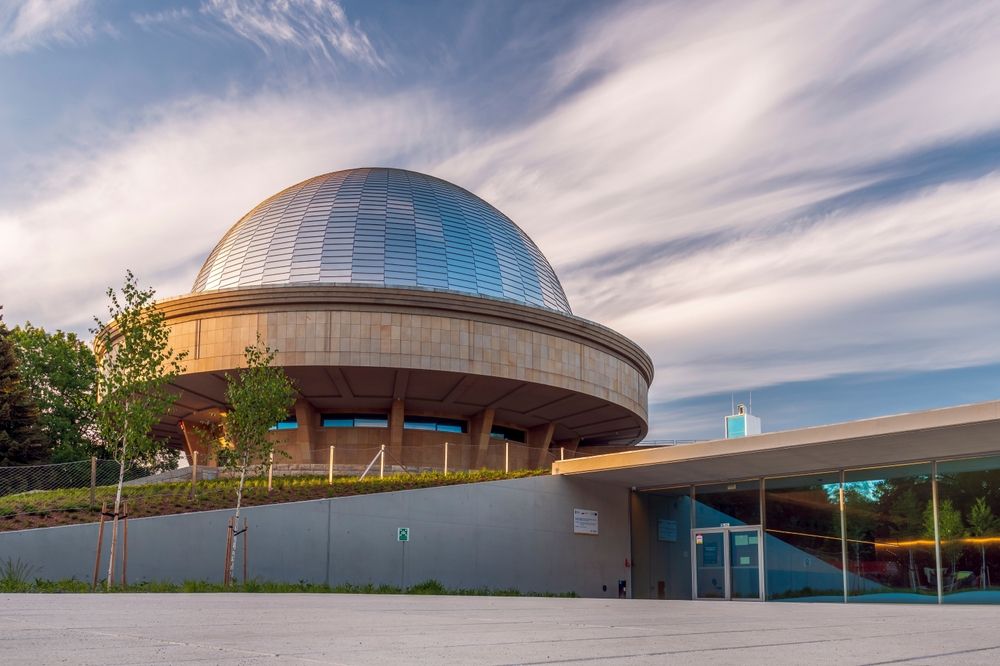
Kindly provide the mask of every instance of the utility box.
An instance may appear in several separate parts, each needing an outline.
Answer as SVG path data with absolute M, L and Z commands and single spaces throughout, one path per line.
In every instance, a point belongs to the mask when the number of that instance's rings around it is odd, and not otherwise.
M 725 417 L 725 439 L 740 438 L 755 435 L 759 435 L 762 431 L 760 418 L 752 415 L 746 405 L 740 403 L 736 408 L 736 413 Z

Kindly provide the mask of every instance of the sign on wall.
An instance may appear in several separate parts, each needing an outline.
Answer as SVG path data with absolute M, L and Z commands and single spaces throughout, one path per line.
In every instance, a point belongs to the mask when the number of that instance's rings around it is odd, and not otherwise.
M 574 533 L 579 534 L 594 535 L 598 535 L 598 511 L 579 509 L 574 509 Z
M 408 527 L 398 527 L 397 530 L 397 540 L 400 542 L 405 542 L 409 541 L 410 537 L 410 531 Z
M 658 519 L 658 541 L 676 542 L 678 530 L 677 525 L 677 521 L 665 519 Z

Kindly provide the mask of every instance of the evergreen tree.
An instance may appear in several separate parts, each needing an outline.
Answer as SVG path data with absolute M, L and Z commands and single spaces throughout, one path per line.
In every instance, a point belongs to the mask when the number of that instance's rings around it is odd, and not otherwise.
M 37 426 L 37 408 L 32 402 L 19 374 L 10 332 L 4 323 L 0 311 L 0 465 L 30 464 L 45 459 L 48 453 L 46 442 Z

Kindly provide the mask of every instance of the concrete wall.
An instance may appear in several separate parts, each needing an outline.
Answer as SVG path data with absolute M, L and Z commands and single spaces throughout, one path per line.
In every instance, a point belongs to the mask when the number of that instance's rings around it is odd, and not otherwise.
M 617 580 L 629 577 L 623 563 L 629 555 L 628 490 L 561 477 L 531 478 L 246 508 L 249 525 L 249 577 L 270 581 L 410 585 L 433 578 L 450 587 L 516 588 L 525 592 L 573 592 L 586 597 L 617 597 Z M 129 581 L 221 580 L 227 521 L 233 511 L 216 511 L 132 520 L 129 524 Z M 0 562 L 18 559 L 33 566 L 32 577 L 91 579 L 98 527 L 92 524 L 0 533 Z M 573 508 L 599 511 L 599 536 L 573 534 Z M 410 542 L 397 542 L 396 527 L 410 527 Z

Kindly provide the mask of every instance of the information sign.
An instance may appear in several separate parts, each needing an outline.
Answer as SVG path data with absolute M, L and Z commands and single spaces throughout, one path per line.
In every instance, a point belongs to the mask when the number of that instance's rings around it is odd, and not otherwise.
M 574 509 L 574 533 L 578 534 L 593 535 L 598 535 L 598 511 L 579 509 Z
M 398 527 L 397 530 L 397 540 L 400 542 L 405 542 L 409 541 L 410 531 L 408 527 Z

